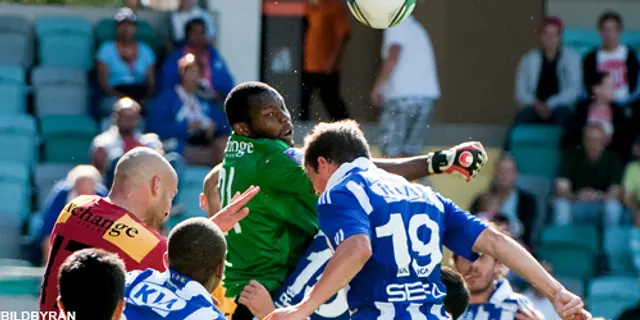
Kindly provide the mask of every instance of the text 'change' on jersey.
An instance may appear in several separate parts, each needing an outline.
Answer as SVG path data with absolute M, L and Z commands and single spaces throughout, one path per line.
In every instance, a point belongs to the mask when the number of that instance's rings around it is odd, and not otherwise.
M 479 304 L 470 304 L 465 312 L 460 318 L 459 320 L 514 320 L 515 316 L 522 307 L 527 306 L 533 310 L 533 306 L 530 300 L 526 297 L 513 291 L 512 287 L 507 280 L 501 280 L 496 283 L 496 288 L 489 298 L 487 303 Z
M 283 286 L 273 296 L 275 307 L 280 308 L 295 305 L 302 301 L 312 287 L 316 284 L 333 254 L 324 235 L 320 231 L 315 237 L 293 272 L 287 278 Z M 345 290 L 341 290 L 324 304 L 310 316 L 310 320 L 326 320 L 330 319 L 341 320 L 350 320 Z
M 43 279 L 40 301 L 40 311 L 53 311 L 57 309 L 56 302 L 58 295 L 57 285 L 59 268 L 68 256 L 76 251 L 87 248 L 98 248 L 117 254 L 125 263 L 127 270 L 152 268 L 158 270 L 164 270 L 163 256 L 167 249 L 167 242 L 156 230 L 145 225 L 142 221 L 132 214 L 98 196 L 79 196 L 66 205 L 59 215 L 51 235 L 49 256 Z
M 410 183 L 402 178 L 379 169 L 367 158 L 358 158 L 354 162 L 343 164 L 332 176 L 325 191 L 319 199 L 318 212 L 321 228 L 334 249 L 350 236 L 364 234 L 370 238 L 373 254 L 363 268 L 349 284 L 348 301 L 352 314 L 352 319 L 423 319 L 430 320 L 451 319 L 444 310 L 442 303 L 446 290 L 440 279 L 440 267 L 443 244 L 459 255 L 473 262 L 479 256 L 472 251 L 474 243 L 486 225 L 428 187 Z
M 224 319 L 224 315 L 216 308 L 209 292 L 199 283 L 172 270 L 161 272 L 150 269 L 142 271 L 134 271 L 127 274 L 124 296 L 126 300 L 126 306 L 121 320 L 157 320 L 161 319 L 176 320 Z

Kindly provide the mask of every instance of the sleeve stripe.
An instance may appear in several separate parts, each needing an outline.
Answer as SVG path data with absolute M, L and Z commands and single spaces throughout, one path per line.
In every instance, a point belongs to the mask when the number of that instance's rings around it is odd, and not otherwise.
M 371 204 L 368 196 L 364 190 L 360 185 L 353 181 L 349 181 L 346 185 L 347 189 L 355 196 L 361 207 L 368 215 L 373 212 L 373 208 Z

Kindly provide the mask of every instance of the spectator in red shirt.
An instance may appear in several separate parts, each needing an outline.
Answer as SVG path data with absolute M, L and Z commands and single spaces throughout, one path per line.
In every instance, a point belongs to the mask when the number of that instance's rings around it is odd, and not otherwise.
M 124 260 L 127 270 L 152 268 L 160 271 L 164 270 L 163 256 L 167 249 L 166 241 L 157 231 L 168 215 L 172 200 L 177 192 L 177 173 L 163 156 L 149 148 L 135 148 L 124 155 L 117 164 L 115 178 L 108 197 L 104 198 L 97 196 L 80 196 L 71 201 L 59 215 L 51 235 L 50 251 L 43 280 L 40 301 L 40 311 L 56 311 L 57 287 L 57 276 L 61 264 L 74 252 L 86 248 L 97 248 L 116 253 Z

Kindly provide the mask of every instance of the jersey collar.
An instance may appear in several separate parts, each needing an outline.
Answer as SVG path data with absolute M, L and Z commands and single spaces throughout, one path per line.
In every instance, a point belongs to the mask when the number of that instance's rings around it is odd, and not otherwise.
M 513 294 L 513 290 L 510 284 L 506 279 L 502 279 L 497 282 L 495 291 L 491 295 L 489 299 L 489 303 L 496 305 L 502 304 L 506 300 Z
M 371 169 L 376 168 L 372 161 L 365 157 L 360 157 L 354 160 L 354 161 L 342 164 L 331 176 L 327 183 L 326 190 L 329 190 L 340 182 L 344 178 L 354 169 L 358 169 L 362 171 Z
M 169 283 L 178 289 L 176 292 L 177 295 L 187 300 L 191 299 L 193 297 L 198 296 L 202 296 L 209 302 L 213 305 L 217 305 L 219 303 L 214 300 L 211 294 L 199 283 L 173 270 L 169 269 L 166 272 L 166 276 Z

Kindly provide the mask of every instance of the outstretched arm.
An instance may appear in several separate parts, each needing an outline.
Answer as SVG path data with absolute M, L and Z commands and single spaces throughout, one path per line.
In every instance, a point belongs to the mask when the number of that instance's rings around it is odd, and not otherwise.
M 473 247 L 474 251 L 490 255 L 503 263 L 509 268 L 535 286 L 553 305 L 556 312 L 564 319 L 588 319 L 589 315 L 584 309 L 584 303 L 579 297 L 568 291 L 554 278 L 545 270 L 535 258 L 513 239 L 491 228 L 487 228 L 480 234 Z
M 402 176 L 410 181 L 432 175 L 441 174 L 454 174 L 462 177 L 469 183 L 488 161 L 487 154 L 483 146 L 480 142 L 467 142 L 455 146 L 449 149 L 432 152 L 424 155 L 406 158 L 394 159 L 374 159 L 373 162 L 380 168 L 389 172 Z

